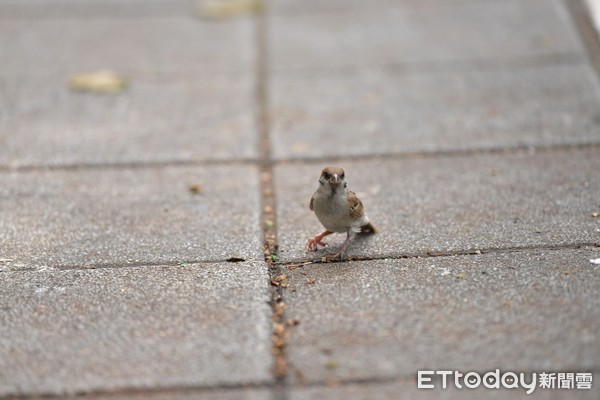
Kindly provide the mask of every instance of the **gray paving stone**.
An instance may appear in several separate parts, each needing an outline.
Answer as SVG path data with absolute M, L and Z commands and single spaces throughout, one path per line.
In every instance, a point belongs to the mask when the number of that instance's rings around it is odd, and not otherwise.
M 256 158 L 258 148 L 254 123 L 253 83 L 247 74 L 220 73 L 202 74 L 138 74 L 131 77 L 131 87 L 125 92 L 115 95 L 100 95 L 69 91 L 66 77 L 60 74 L 44 75 L 0 76 L 0 143 L 0 164 L 12 166 L 57 164 L 91 164 L 209 160 L 234 160 Z
M 416 156 L 397 159 L 349 160 L 334 163 L 345 168 L 349 189 L 355 191 L 364 204 L 367 215 L 380 231 L 377 235 L 355 240 L 350 246 L 347 256 L 375 257 L 506 248 L 568 245 L 576 243 L 591 243 L 598 240 L 598 221 L 590 215 L 599 208 L 600 181 L 597 172 L 600 167 L 597 145 L 585 149 L 489 154 L 455 155 L 430 157 Z M 322 163 L 282 164 L 275 169 L 275 180 L 278 209 L 278 231 L 281 260 L 288 261 L 319 258 L 337 248 L 345 238 L 345 233 L 328 237 L 331 248 L 307 254 L 304 248 L 307 239 L 319 233 L 324 229 L 308 207 L 310 198 L 316 189 L 321 169 L 327 165 Z
M 180 389 L 162 391 L 145 391 L 137 393 L 136 392 L 119 394 L 111 393 L 100 395 L 95 394 L 81 397 L 82 399 L 99 400 L 200 400 L 269 400 L 273 399 L 270 388 L 263 388 L 245 387 L 247 388 L 235 389 L 210 388 L 194 390 Z
M 190 16 L 194 14 L 194 2 L 189 0 L 129 0 L 125 2 L 118 0 L 46 0 L 42 1 L 36 0 L 0 0 L 0 20 L 39 18 L 43 19 L 60 18 L 131 18 L 177 16 Z
M 374 68 L 354 71 L 309 73 L 303 71 L 273 74 L 271 85 L 273 148 L 275 157 L 280 159 L 416 152 L 427 152 L 529 145 L 600 142 L 600 86 L 593 70 L 584 61 L 561 64 L 543 64 L 523 66 L 499 66 L 480 69 L 473 68 L 424 71 Z
M 440 399 L 527 399 L 544 400 L 597 399 L 600 392 L 597 386 L 592 386 L 592 390 L 556 390 L 536 389 L 529 396 L 523 389 L 509 390 L 491 390 L 483 388 L 473 389 L 455 389 L 451 386 L 444 390 L 440 389 L 424 390 L 426 389 L 416 389 L 416 382 L 408 383 L 404 382 L 396 383 L 385 383 L 354 384 L 344 385 L 320 386 L 301 388 L 294 388 L 289 396 L 290 400 L 303 400 L 340 399 L 357 400 L 368 399 L 395 400 L 399 398 L 407 398 L 419 400 Z
M 536 56 L 540 55 L 582 53 L 582 47 L 564 4 L 558 0 L 514 0 L 508 1 L 464 2 L 443 2 L 445 6 L 433 7 L 411 7 L 389 3 L 357 8 L 347 7 L 342 12 L 299 14 L 294 16 L 273 12 L 270 19 L 271 60 L 274 69 L 353 66 L 446 62 L 469 59 L 495 59 Z
M 107 264 L 174 262 L 185 260 L 224 260 L 230 257 L 262 259 L 261 226 L 259 220 L 258 178 L 256 168 L 249 166 L 219 166 L 214 166 L 84 170 L 52 171 L 36 170 L 28 172 L 0 174 L 0 239 L 2 243 L 0 258 L 11 259 L 11 270 L 35 266 L 73 266 Z M 202 185 L 202 194 L 193 194 L 187 188 L 192 184 Z
M 0 26 L 0 60 L 2 64 L 2 76 L 61 73 L 66 75 L 110 68 L 126 74 L 188 71 L 209 72 L 230 70 L 249 71 L 254 69 L 253 20 L 246 18 L 218 21 L 209 21 L 188 17 L 168 17 L 161 18 L 138 18 L 38 19 L 4 20 Z
M 581 372 L 598 371 L 600 351 L 597 332 L 600 327 L 600 267 L 588 261 L 600 255 L 598 248 L 589 247 L 581 250 L 538 250 L 463 256 L 383 260 L 309 265 L 286 272 L 289 286 L 285 294 L 287 304 L 286 317 L 300 320 L 292 332 L 288 347 L 288 358 L 308 383 L 342 380 L 379 380 L 415 377 L 418 370 L 492 371 L 540 372 Z
M 470 5 L 487 2 L 493 2 L 499 0 L 404 0 L 400 2 L 395 0 L 372 0 L 367 2 L 359 0 L 305 0 L 300 2 L 296 0 L 272 0 L 270 3 L 270 9 L 274 14 L 291 15 L 313 14 L 320 13 L 337 13 L 364 12 L 370 10 L 378 10 L 385 7 L 391 7 L 397 9 L 403 9 L 412 10 L 421 8 L 423 9 L 452 7 Z
M 255 388 L 250 387 L 239 389 L 217 389 L 193 390 L 157 391 L 150 391 L 139 393 L 113 394 L 85 396 L 82 399 L 105 400 L 203 400 L 269 400 L 274 399 L 270 389 L 266 388 Z
M 269 307 L 268 272 L 264 263 L 197 264 L 180 267 L 131 267 L 90 270 L 0 272 L 0 302 L 2 306 L 0 329 L 0 395 L 61 394 L 110 390 L 208 386 L 270 382 L 272 378 L 270 345 L 271 311 Z

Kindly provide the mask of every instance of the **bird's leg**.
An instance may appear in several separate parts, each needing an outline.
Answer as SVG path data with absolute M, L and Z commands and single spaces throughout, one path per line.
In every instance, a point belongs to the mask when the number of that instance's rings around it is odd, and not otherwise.
M 317 251 L 319 245 L 323 246 L 323 247 L 327 246 L 327 243 L 321 241 L 324 237 L 333 233 L 327 230 L 325 230 L 325 231 L 318 235 L 308 240 L 306 246 L 307 251 L 314 250 L 312 251 Z
M 333 260 L 337 258 L 342 259 L 343 255 L 349 244 L 352 236 L 351 230 L 347 230 L 347 237 L 345 241 L 339 250 L 335 253 L 330 256 L 326 257 L 330 260 Z

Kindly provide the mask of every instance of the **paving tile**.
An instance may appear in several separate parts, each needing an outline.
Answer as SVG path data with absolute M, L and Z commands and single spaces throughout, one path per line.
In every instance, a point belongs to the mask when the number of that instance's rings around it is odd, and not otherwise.
M 257 388 L 250 387 L 238 389 L 222 389 L 188 390 L 184 389 L 164 391 L 149 391 L 138 393 L 130 393 L 118 394 L 112 393 L 104 395 L 95 395 L 79 397 L 78 398 L 94 400 L 194 400 L 271 400 L 273 397 L 269 388 Z
M 391 382 L 389 383 L 374 383 L 325 386 L 305 387 L 294 388 L 289 396 L 290 400 L 342 399 L 355 400 L 369 399 L 394 400 L 400 398 L 407 398 L 419 400 L 440 399 L 524 399 L 546 400 L 596 399 L 600 391 L 594 386 L 589 390 L 578 390 L 574 389 L 566 390 L 557 390 L 535 389 L 529 396 L 524 389 L 501 390 L 481 388 L 473 389 L 455 389 L 449 384 L 448 389 L 416 389 L 416 382 L 407 383 L 403 382 L 399 383 Z M 527 375 L 528 380 L 531 375 Z
M 0 19 L 6 20 L 11 19 L 29 19 L 34 18 L 38 19 L 67 18 L 131 18 L 177 16 L 192 16 L 195 10 L 193 1 L 187 0 L 129 0 L 125 2 L 118 0 L 87 0 L 83 1 L 63 0 L 45 0 L 41 2 L 37 0 L 0 0 Z
M 138 18 L 36 19 L 4 20 L 0 26 L 0 58 L 3 76 L 60 73 L 67 75 L 109 68 L 128 74 L 139 72 L 151 73 L 160 72 L 179 72 L 192 70 L 202 72 L 252 70 L 254 66 L 253 21 L 247 18 L 219 21 L 207 21 L 189 17 L 168 17 Z
M 197 74 L 190 73 L 177 75 L 148 75 L 140 74 L 132 76 L 130 89 L 117 95 L 101 95 L 69 91 L 66 77 L 62 75 L 4 76 L 0 73 L 0 108 L 3 114 L 0 120 L 0 164 L 12 166 L 35 165 L 155 162 L 202 160 L 237 160 L 257 157 L 257 136 L 254 125 L 254 107 L 253 84 L 249 76 L 242 74 L 225 73 Z
M 340 14 L 352 12 L 366 12 L 370 10 L 378 10 L 382 8 L 390 8 L 411 10 L 436 8 L 443 9 L 449 7 L 476 5 L 484 2 L 505 1 L 503 0 L 404 0 L 400 2 L 393 0 L 374 0 L 367 2 L 359 0 L 305 0 L 301 2 L 294 0 L 272 0 L 270 3 L 270 10 L 277 15 L 296 15 L 326 13 L 336 13 Z
M 577 250 L 537 250 L 464 256 L 382 260 L 310 265 L 287 271 L 289 286 L 285 294 L 287 318 L 300 320 L 291 333 L 288 349 L 288 360 L 297 368 L 305 383 L 378 380 L 415 377 L 418 370 L 494 371 L 539 372 L 582 372 L 597 371 L 600 352 L 597 333 L 600 328 L 600 267 L 588 261 L 599 256 L 598 248 L 588 247 Z M 298 373 L 291 373 L 292 379 L 297 380 Z
M 322 157 L 373 154 L 442 151 L 531 145 L 600 142 L 600 86 L 593 70 L 585 62 L 569 64 L 547 64 L 518 67 L 503 67 L 483 69 L 451 69 L 425 72 L 377 69 L 309 74 L 301 72 L 273 74 L 271 87 L 273 147 L 275 157 L 279 159 Z
M 597 145 L 584 149 L 552 150 L 534 153 L 528 152 L 435 156 L 414 156 L 397 159 L 348 160 L 334 163 L 345 168 L 349 189 L 355 191 L 364 204 L 367 215 L 380 230 L 378 234 L 354 240 L 346 255 L 364 257 L 398 256 L 505 248 L 567 245 L 577 243 L 592 243 L 598 240 L 598 221 L 590 215 L 598 209 L 599 180 L 597 172 L 600 167 Z M 307 239 L 321 232 L 323 228 L 308 207 L 310 198 L 317 188 L 319 175 L 324 163 L 290 163 L 277 166 L 275 183 L 278 208 L 278 236 L 281 260 L 288 261 L 318 258 L 336 249 L 345 240 L 345 234 L 331 235 L 328 240 L 332 249 L 306 254 L 304 247 Z
M 123 393 L 111 393 L 99 395 L 95 394 L 92 395 L 77 397 L 82 399 L 97 400 L 199 400 L 271 400 L 273 397 L 269 388 L 257 388 L 249 386 L 249 387 L 238 389 L 211 388 L 203 389 L 188 389 L 184 388 L 172 390 L 160 391 L 150 391 Z
M 469 59 L 497 59 L 571 53 L 582 53 L 582 47 L 564 4 L 558 0 L 513 0 L 509 1 L 465 2 L 444 2 L 445 6 L 433 7 L 410 7 L 396 3 L 375 3 L 372 7 L 346 8 L 341 12 L 299 14 L 294 16 L 273 12 L 269 21 L 272 67 L 276 69 L 353 66 L 446 62 Z
M 26 172 L 0 174 L 0 225 L 1 258 L 12 259 L 11 268 L 19 269 L 34 266 L 72 266 L 108 264 L 175 262 L 183 260 L 224 260 L 231 257 L 263 259 L 259 211 L 258 180 L 256 168 L 249 166 L 218 166 L 148 168 L 138 169 L 37 170 Z M 191 193 L 187 188 L 193 184 L 201 185 L 202 194 Z
M 2 306 L 0 330 L 0 395 L 63 394 L 82 392 L 158 388 L 209 386 L 271 382 L 271 353 L 270 349 L 271 311 L 268 303 L 267 270 L 263 263 L 196 264 L 183 267 L 133 267 L 59 271 L 50 270 L 6 272 L 0 273 L 0 302 Z

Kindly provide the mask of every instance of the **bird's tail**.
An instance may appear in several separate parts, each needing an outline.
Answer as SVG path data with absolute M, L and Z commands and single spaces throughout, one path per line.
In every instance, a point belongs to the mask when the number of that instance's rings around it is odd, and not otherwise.
M 360 229 L 360 233 L 365 234 L 373 234 L 378 232 L 378 229 L 369 222 L 365 225 L 363 225 Z

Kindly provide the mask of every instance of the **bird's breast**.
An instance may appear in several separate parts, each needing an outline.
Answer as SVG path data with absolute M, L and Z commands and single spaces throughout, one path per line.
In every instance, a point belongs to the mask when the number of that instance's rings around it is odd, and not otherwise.
M 348 200 L 345 196 L 333 195 L 335 196 L 321 195 L 314 198 L 313 209 L 317 217 L 326 229 L 332 232 L 346 232 L 352 225 L 353 220 L 349 212 Z

